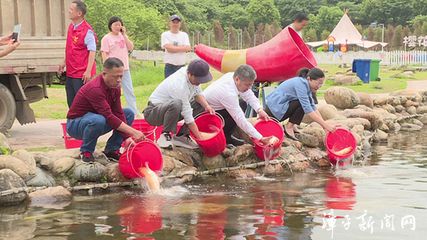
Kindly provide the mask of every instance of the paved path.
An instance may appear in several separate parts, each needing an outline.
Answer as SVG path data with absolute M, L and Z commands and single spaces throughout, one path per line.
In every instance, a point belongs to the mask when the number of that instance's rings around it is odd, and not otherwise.
M 10 137 L 9 142 L 14 149 L 27 148 L 27 149 L 36 148 L 42 148 L 46 147 L 51 148 L 64 148 L 64 141 L 62 137 L 62 129 L 60 123 L 65 121 L 63 120 L 52 120 L 40 119 L 34 124 L 29 124 L 22 126 L 16 121 L 12 128 L 9 132 Z M 407 89 L 423 90 L 427 90 L 427 80 L 420 81 L 408 81 Z M 103 136 L 100 140 L 100 142 L 105 142 L 108 138 L 108 136 Z M 374 96 L 386 95 L 388 94 L 374 94 Z M 324 102 L 323 98 L 318 100 L 320 103 Z

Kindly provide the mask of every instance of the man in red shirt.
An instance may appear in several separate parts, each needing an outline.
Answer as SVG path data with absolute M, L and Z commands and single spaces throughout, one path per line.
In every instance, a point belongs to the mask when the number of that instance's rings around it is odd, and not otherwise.
M 84 18 L 87 10 L 87 8 L 84 2 L 80 0 L 75 0 L 70 4 L 69 11 L 69 17 L 71 21 L 68 30 L 66 44 L 66 49 L 64 63 L 60 66 L 59 71 L 63 72 L 65 65 L 66 69 L 66 90 L 68 107 L 70 107 L 76 94 L 80 88 L 92 78 L 96 73 L 96 68 L 95 59 L 97 38 L 92 28 Z
M 126 108 L 122 110 L 120 97 L 121 93 L 120 86 L 124 71 L 124 66 L 122 61 L 117 58 L 109 58 L 104 62 L 102 74 L 83 86 L 77 94 L 67 114 L 67 131 L 70 136 L 77 139 L 82 139 L 83 143 L 80 149 L 82 161 L 90 163 L 94 161 L 93 153 L 95 149 L 98 138 L 103 135 L 113 130 L 113 134 L 109 139 L 104 150 L 104 154 L 111 160 L 118 160 L 120 156 L 119 149 L 125 138 L 125 147 L 134 141 L 138 142 L 145 138 L 143 133 L 131 127 L 134 119 L 134 114 L 132 110 Z

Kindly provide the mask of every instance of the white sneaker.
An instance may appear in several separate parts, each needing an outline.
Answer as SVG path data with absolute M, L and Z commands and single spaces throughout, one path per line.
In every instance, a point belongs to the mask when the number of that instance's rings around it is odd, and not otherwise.
M 171 136 L 169 133 L 162 133 L 157 141 L 157 143 L 159 146 L 159 147 L 168 149 L 172 149 L 172 145 Z
M 174 146 L 177 147 L 183 147 L 189 149 L 197 149 L 198 147 L 198 145 L 192 140 L 190 136 L 186 135 L 187 136 L 184 135 L 180 136 L 174 136 L 172 141 Z

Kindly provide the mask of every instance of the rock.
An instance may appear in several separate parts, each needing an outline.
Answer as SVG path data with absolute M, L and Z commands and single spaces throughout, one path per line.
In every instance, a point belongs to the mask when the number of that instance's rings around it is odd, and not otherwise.
M 358 109 L 347 109 L 343 111 L 344 116 L 345 116 L 348 118 L 363 118 L 369 120 L 369 121 L 371 125 L 371 129 L 375 130 L 376 129 L 380 126 L 381 126 L 382 122 L 381 118 L 379 114 L 375 112 L 366 112 L 362 110 Z
M 306 148 L 304 152 L 304 157 L 308 158 L 312 160 L 314 160 L 326 157 L 326 152 L 321 150 L 317 148 Z
M 201 164 L 202 155 L 200 151 L 201 150 L 195 150 L 182 148 L 178 147 L 179 148 L 176 148 L 172 151 L 164 150 L 164 154 L 182 162 L 190 166 L 201 167 L 202 162 Z
M 50 159 L 48 155 L 44 153 L 38 152 L 34 153 L 33 152 L 33 156 L 36 162 L 36 164 L 41 164 L 41 162 L 45 162 L 50 161 Z
M 118 163 L 111 163 L 107 165 L 105 170 L 105 174 L 108 181 L 109 182 L 124 182 L 129 181 L 128 179 L 124 177 L 120 171 Z
M 36 175 L 35 170 L 33 171 L 21 160 L 9 155 L 0 155 L 0 169 L 9 169 L 11 170 L 21 177 L 21 178 L 25 180 L 25 181 L 30 179 L 34 176 Z
M 352 85 L 358 82 L 359 80 L 360 79 L 356 76 L 348 75 L 336 75 L 334 79 L 334 82 L 338 85 Z
M 358 96 L 360 100 L 360 104 L 366 106 L 370 108 L 373 108 L 374 104 L 373 105 L 373 100 L 370 94 L 366 93 L 357 93 Z
M 305 171 L 310 165 L 309 164 L 307 161 L 303 161 L 301 162 L 296 162 L 292 164 L 291 163 L 291 167 L 292 171 L 299 172 Z
M 354 126 L 353 127 L 351 130 L 352 132 L 358 134 L 360 136 L 364 135 L 363 134 L 364 128 L 364 126 L 359 124 Z
M 203 156 L 202 161 L 205 168 L 206 169 L 211 170 L 209 169 L 214 169 L 219 168 L 226 167 L 226 163 L 225 160 L 221 154 L 214 157 L 211 157 Z
M 181 184 L 187 181 L 191 181 L 194 175 L 197 170 L 195 167 L 190 166 L 186 166 L 182 168 L 178 168 L 176 167 L 170 174 L 170 175 L 179 177 L 178 179 L 174 179 L 172 180 L 175 184 L 179 183 Z M 163 181 L 162 184 L 163 186 Z
M 51 187 L 52 187 L 56 185 L 56 183 L 53 177 L 46 171 L 42 170 L 42 169 L 37 167 L 36 170 L 36 175 L 31 179 L 26 182 L 27 186 L 40 187 L 44 186 Z
M 418 107 L 419 105 L 419 103 L 417 102 L 411 101 L 413 100 L 409 100 L 407 101 L 403 104 L 402 105 L 406 108 L 413 107 L 411 106 Z
M 374 142 L 378 142 L 387 141 L 388 137 L 388 134 L 381 130 L 377 129 L 375 132 L 374 137 L 373 135 L 373 140 Z
M 427 124 L 427 114 L 424 114 L 424 115 L 419 118 L 419 119 L 423 124 Z
M 59 150 L 51 151 L 47 153 L 47 157 L 54 159 L 58 159 L 67 157 L 70 158 L 79 159 L 80 157 L 80 152 L 79 148 L 75 148 L 77 149 L 63 149 Z
M 75 163 L 75 159 L 68 157 L 63 157 L 53 161 L 52 160 L 50 167 L 49 165 L 49 170 L 51 170 L 55 175 L 59 175 L 66 172 L 71 169 L 74 165 Z M 83 162 L 79 160 L 77 160 L 80 162 Z
M 390 129 L 386 123 L 383 123 L 378 129 L 387 133 L 390 132 Z
M 112 163 L 113 162 L 109 160 L 103 152 L 99 151 L 96 150 L 93 154 L 94 157 L 96 162 L 100 163 L 105 166 L 106 166 Z
M 334 105 L 328 104 L 320 104 L 318 107 L 318 109 L 322 117 L 325 121 L 331 119 L 339 118 L 341 116 L 338 112 L 338 111 Z
M 386 96 L 379 96 L 381 97 L 377 97 L 374 99 L 373 100 L 374 105 L 378 105 L 378 106 L 387 104 L 388 100 L 388 97 Z
M 416 102 L 422 102 L 422 98 L 423 99 L 421 95 L 418 91 L 419 90 L 409 89 L 405 89 L 407 90 L 403 90 L 390 93 L 391 96 L 397 96 L 404 97 L 409 100 Z M 403 105 L 403 97 L 401 101 Z
M 31 206 L 48 207 L 56 206 L 54 205 L 56 204 L 64 202 L 70 202 L 72 199 L 72 195 L 70 191 L 65 188 L 61 186 L 56 186 L 58 187 L 51 187 L 41 190 L 36 191 L 29 194 L 29 196 L 31 200 Z
M 24 180 L 13 171 L 9 169 L 1 169 L 0 172 L 0 192 L 16 188 L 22 188 L 26 187 Z M 0 206 L 16 205 L 20 203 L 26 199 L 28 194 L 24 191 L 20 191 L 22 192 L 17 192 L 12 194 L 1 196 L 0 197 Z
M 233 155 L 234 154 L 234 150 L 236 149 L 232 148 L 227 148 L 222 152 L 222 156 L 225 158 L 227 158 Z
M 330 167 L 333 166 L 330 162 L 330 161 L 324 158 L 322 158 L 317 161 L 317 165 L 322 168 Z
M 320 126 L 318 127 L 307 127 L 305 128 L 300 132 L 311 135 L 316 137 L 318 142 L 318 146 L 324 147 L 324 143 L 325 135 L 326 135 L 324 130 Z
M 98 182 L 102 180 L 105 175 L 106 171 L 106 167 L 99 163 L 95 162 L 91 164 L 88 164 L 83 162 L 79 160 L 78 159 L 74 168 L 73 175 L 74 179 L 81 182 Z
M 300 133 L 298 137 L 300 142 L 304 145 L 310 147 L 318 147 L 319 145 L 319 141 L 317 137 L 309 134 L 301 133 Z
M 417 113 L 417 110 L 415 106 L 411 106 L 407 108 L 406 111 L 410 114 L 412 115 Z
M 328 104 L 331 104 L 338 108 L 343 109 L 353 108 L 358 105 L 359 105 L 360 101 L 360 100 L 356 93 L 352 90 L 348 88 L 342 87 L 331 87 L 326 91 L 324 96 L 325 100 Z
M 237 179 L 248 179 L 253 178 L 259 175 L 253 170 L 249 169 L 239 169 L 237 170 L 233 170 L 228 172 L 226 175 L 229 177 Z
M 421 127 L 425 126 L 424 125 L 421 121 L 415 118 L 413 118 L 409 120 L 409 123 L 411 123 Z
M 168 156 L 164 155 L 163 158 L 163 175 L 167 175 L 168 174 L 175 168 L 175 164 L 174 159 Z
M 283 166 L 280 164 L 268 164 L 268 165 L 264 167 L 263 171 L 264 175 L 269 176 L 276 176 L 282 174 L 284 171 Z
M 0 155 L 6 155 L 10 154 L 11 150 L 11 149 L 6 136 L 4 134 L 0 133 Z
M 399 132 L 401 129 L 401 125 L 399 123 L 395 122 L 394 125 L 394 130 L 395 132 Z
M 387 104 L 394 106 L 400 105 L 404 102 L 402 102 L 402 98 L 399 96 L 390 96 L 389 98 L 388 96 Z
M 25 163 L 30 169 L 30 171 L 35 173 L 36 171 L 36 162 L 32 154 L 25 150 L 21 149 L 14 152 L 13 152 L 12 156 L 19 159 Z
M 344 126 L 351 129 L 352 128 L 356 125 L 363 125 L 364 127 L 364 129 L 371 129 L 371 124 L 369 120 L 362 118 L 348 118 L 350 119 L 340 120 L 336 120 L 336 119 L 325 121 L 330 124 L 331 124 Z
M 390 113 L 395 113 L 396 111 L 396 110 L 392 105 L 388 104 L 384 105 L 383 104 L 382 108 Z
M 235 166 L 240 164 L 238 163 L 242 163 L 252 159 L 252 161 L 256 161 L 256 158 L 254 154 L 253 147 L 254 146 L 247 144 L 243 144 L 245 145 L 239 146 L 237 147 L 234 152 L 234 155 L 226 159 L 226 165 L 229 166 Z
M 427 106 L 419 106 L 417 109 L 416 113 L 419 114 L 423 114 L 427 113 Z
M 399 113 L 405 110 L 405 109 L 406 108 L 401 105 L 397 105 L 396 107 L 395 105 L 395 110 L 398 114 Z
M 414 124 L 408 123 L 404 123 L 402 124 L 401 125 L 401 131 L 407 131 L 409 132 L 414 131 L 418 131 L 422 129 L 422 127 Z

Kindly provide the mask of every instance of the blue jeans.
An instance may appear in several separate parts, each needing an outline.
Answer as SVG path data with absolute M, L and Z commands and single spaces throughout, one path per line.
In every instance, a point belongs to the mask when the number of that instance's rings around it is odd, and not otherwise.
M 67 131 L 70 136 L 74 138 L 83 140 L 83 143 L 79 150 L 82 152 L 89 152 L 93 153 L 94 151 L 99 137 L 111 131 L 112 129 L 106 121 L 105 117 L 99 114 L 88 112 L 82 117 L 74 119 L 67 119 Z M 123 138 L 121 134 L 118 130 L 114 130 L 112 136 L 108 139 L 107 144 L 105 148 L 105 152 L 115 151 L 119 149 L 123 141 Z M 123 110 L 125 115 L 126 121 L 128 125 L 132 125 L 135 115 L 131 109 L 125 108 Z
M 136 96 L 135 96 L 133 87 L 131 75 L 129 70 L 125 70 L 123 76 L 121 84 L 121 86 L 123 90 L 124 96 L 126 100 L 127 106 L 129 108 L 136 114 L 140 113 L 137 108 L 136 100 Z
M 165 66 L 164 73 L 166 79 L 168 77 L 177 71 L 182 67 L 185 65 L 174 65 L 166 63 Z

